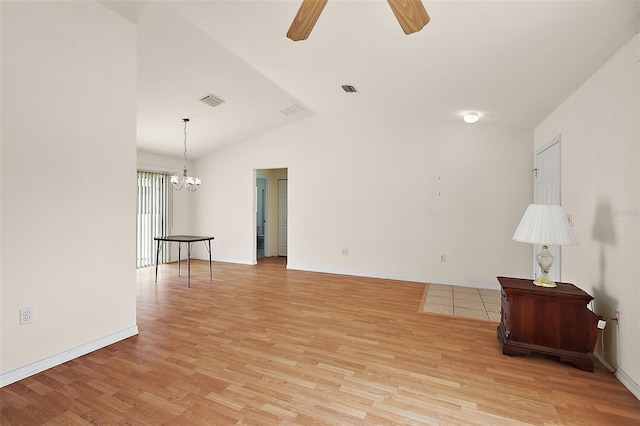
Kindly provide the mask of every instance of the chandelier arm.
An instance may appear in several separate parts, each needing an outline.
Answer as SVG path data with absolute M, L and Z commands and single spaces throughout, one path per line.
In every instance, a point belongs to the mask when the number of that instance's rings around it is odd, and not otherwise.
M 181 190 L 183 188 L 184 184 L 184 180 L 182 180 L 178 183 L 172 183 L 175 190 Z

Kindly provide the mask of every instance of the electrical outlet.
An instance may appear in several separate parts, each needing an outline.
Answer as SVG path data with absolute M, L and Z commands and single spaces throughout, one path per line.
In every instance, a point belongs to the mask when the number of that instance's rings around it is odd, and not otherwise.
M 349 249 L 347 248 L 343 248 L 342 251 L 342 255 L 348 255 L 349 253 Z
M 600 320 L 599 320 L 597 324 L 597 328 L 603 330 L 606 326 L 606 321 Z
M 440 262 L 446 262 L 446 256 L 445 254 L 441 254 L 440 257 Z
M 26 308 L 20 309 L 20 325 L 24 325 L 33 322 L 33 307 L 28 307 L 30 308 Z
M 617 323 L 617 324 L 620 329 L 621 325 L 621 312 L 617 310 L 615 312 L 615 316 Z

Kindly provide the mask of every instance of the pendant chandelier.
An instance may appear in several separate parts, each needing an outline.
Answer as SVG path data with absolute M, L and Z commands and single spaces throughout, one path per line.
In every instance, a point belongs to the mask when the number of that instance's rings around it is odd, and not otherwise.
M 197 177 L 188 176 L 186 163 L 187 164 L 186 154 L 187 150 L 187 135 L 186 131 L 187 123 L 189 121 L 188 117 L 183 119 L 184 125 L 184 162 L 183 175 L 181 180 L 176 174 L 171 176 L 170 180 L 175 190 L 181 190 L 183 187 L 187 189 L 187 191 L 196 191 L 199 187 L 201 183 L 201 179 Z

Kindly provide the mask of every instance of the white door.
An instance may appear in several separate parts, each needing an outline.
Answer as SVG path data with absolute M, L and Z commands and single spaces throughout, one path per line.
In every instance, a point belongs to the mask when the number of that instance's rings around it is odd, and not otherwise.
M 560 151 L 560 135 L 559 135 L 538 151 L 535 158 L 534 178 L 534 203 L 539 204 L 561 204 L 561 196 L 560 168 L 561 164 Z M 560 275 L 560 246 L 550 246 L 550 249 L 555 258 L 549 273 L 550 280 L 561 282 Z M 533 261 L 534 269 L 534 279 L 540 275 L 540 269 L 535 257 L 541 250 L 541 245 L 534 245 L 534 257 Z
M 287 198 L 288 182 L 285 178 L 281 180 L 278 180 L 278 256 L 287 256 L 287 218 L 288 214 L 287 203 Z

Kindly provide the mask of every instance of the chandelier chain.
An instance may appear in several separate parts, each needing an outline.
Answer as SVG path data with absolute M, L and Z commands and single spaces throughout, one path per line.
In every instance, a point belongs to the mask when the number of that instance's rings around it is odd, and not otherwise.
M 187 132 L 186 127 L 187 129 L 187 122 L 190 120 L 185 118 L 184 120 L 183 118 L 184 124 L 184 151 L 183 155 L 184 159 L 184 168 L 186 171 L 187 156 L 186 158 L 187 148 Z

